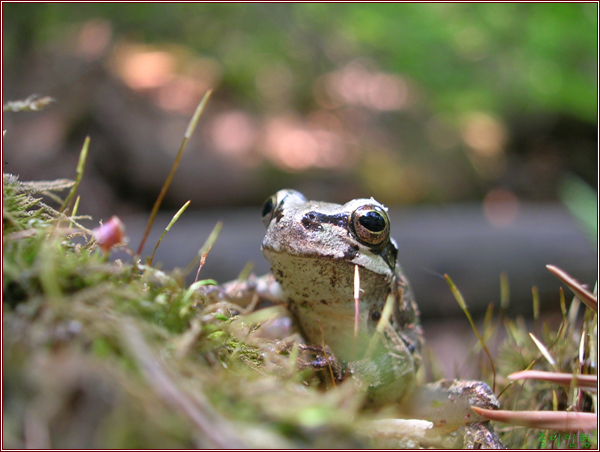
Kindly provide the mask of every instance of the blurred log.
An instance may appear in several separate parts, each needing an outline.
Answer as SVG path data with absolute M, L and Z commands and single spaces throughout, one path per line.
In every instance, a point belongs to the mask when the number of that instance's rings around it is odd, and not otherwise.
M 429 207 L 391 208 L 392 234 L 399 246 L 399 259 L 412 284 L 424 319 L 462 314 L 442 276 L 447 272 L 462 292 L 472 314 L 482 314 L 490 302 L 499 305 L 499 276 L 504 270 L 508 275 L 510 285 L 511 313 L 531 313 L 531 286 L 536 285 L 539 290 L 542 309 L 554 310 L 559 308 L 559 282 L 546 268 L 546 264 L 553 264 L 567 271 L 581 282 L 589 284 L 592 290 L 597 277 L 597 256 L 593 245 L 588 241 L 566 209 L 560 204 L 545 203 L 541 204 L 521 204 L 518 215 L 512 223 L 501 228 L 491 225 L 484 216 L 480 205 L 466 204 Z M 223 231 L 210 253 L 200 278 L 213 278 L 220 282 L 234 279 L 248 261 L 254 261 L 256 275 L 268 272 L 268 264 L 259 252 L 264 230 L 258 207 L 253 209 L 187 212 L 172 228 L 159 247 L 155 259 L 164 269 L 183 268 L 191 261 L 218 220 L 224 220 Z M 147 220 L 147 214 L 122 218 L 127 227 L 127 232 L 132 247 L 137 247 Z M 158 217 L 144 252 L 150 253 L 164 227 L 170 220 L 173 213 L 161 213 Z M 116 255 L 124 259 L 128 256 Z

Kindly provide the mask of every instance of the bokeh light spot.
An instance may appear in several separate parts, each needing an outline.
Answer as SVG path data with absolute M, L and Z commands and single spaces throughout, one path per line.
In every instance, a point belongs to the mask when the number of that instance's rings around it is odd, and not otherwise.
M 483 203 L 483 210 L 485 218 L 493 225 L 497 227 L 505 227 L 513 223 L 517 217 L 519 209 L 519 202 L 517 196 L 508 189 L 498 188 L 490 191 L 485 197 Z
M 351 152 L 342 138 L 334 131 L 325 129 L 318 123 L 307 124 L 295 118 L 280 116 L 269 121 L 266 126 L 263 150 L 263 154 L 275 164 L 287 170 L 294 171 L 301 171 L 311 167 L 326 168 L 339 168 L 348 166 L 349 159 Z
M 334 107 L 338 105 L 353 105 L 366 107 L 373 110 L 386 111 L 397 111 L 406 109 L 413 105 L 416 97 L 414 90 L 405 79 L 397 75 L 380 72 L 369 68 L 360 62 L 355 61 L 342 68 L 326 75 L 323 80 L 318 80 L 314 89 L 320 104 L 326 107 Z M 323 99 L 324 91 L 331 100 Z
M 463 139 L 475 152 L 483 156 L 491 156 L 496 155 L 502 152 L 504 143 L 506 139 L 506 132 L 502 123 L 498 120 L 484 113 L 474 113 L 467 118 L 465 126 L 463 130 Z
M 165 84 L 173 77 L 176 61 L 173 55 L 164 51 L 132 51 L 122 59 L 121 74 L 124 81 L 128 85 L 133 89 L 145 89 L 156 88 Z
M 98 58 L 103 55 L 111 40 L 112 32 L 110 22 L 100 19 L 94 19 L 84 23 L 78 35 L 77 44 L 78 53 L 90 61 Z
M 249 152 L 253 147 L 257 137 L 257 133 L 256 128 L 250 116 L 243 112 L 239 111 L 232 111 L 219 114 L 212 122 L 210 126 L 210 137 L 218 151 L 233 157 L 240 157 Z

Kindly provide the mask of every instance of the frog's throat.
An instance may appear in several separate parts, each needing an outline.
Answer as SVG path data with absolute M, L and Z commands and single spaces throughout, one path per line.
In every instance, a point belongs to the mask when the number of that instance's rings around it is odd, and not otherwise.
M 358 321 L 358 338 L 354 337 L 355 319 L 354 278 L 354 264 L 327 259 L 285 254 L 271 254 L 272 272 L 282 288 L 290 309 L 295 316 L 308 341 L 315 344 L 325 343 L 330 346 L 336 355 L 342 359 L 351 359 L 353 349 L 356 355 L 372 335 L 376 322 L 371 317 L 374 311 L 381 312 L 393 280 L 393 275 L 389 272 L 383 275 L 359 268 L 360 290 Z

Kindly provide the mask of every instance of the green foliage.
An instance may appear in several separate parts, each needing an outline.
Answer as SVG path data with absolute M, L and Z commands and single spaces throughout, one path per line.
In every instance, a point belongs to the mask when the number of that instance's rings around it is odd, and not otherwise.
M 560 194 L 563 201 L 571 213 L 578 221 L 584 231 L 593 243 L 597 245 L 598 231 L 598 222 L 597 218 L 598 204 L 598 197 L 596 192 L 581 180 L 573 175 L 564 178 L 560 186 Z
M 433 110 L 454 114 L 474 110 L 490 111 L 498 115 L 511 117 L 523 112 L 547 112 L 566 113 L 591 122 L 596 119 L 597 5 L 593 3 L 435 4 L 167 4 L 27 4 L 9 3 L 4 5 L 6 52 L 15 58 L 18 45 L 40 46 L 71 24 L 95 18 L 104 18 L 110 21 L 118 35 L 150 42 L 176 42 L 184 44 L 207 56 L 215 57 L 223 64 L 226 90 L 248 100 L 257 101 L 255 85 L 256 76 L 260 71 L 276 62 L 286 64 L 294 74 L 295 96 L 299 108 L 310 94 L 313 79 L 351 57 L 364 56 L 374 58 L 385 69 L 407 75 L 423 86 Z
M 506 332 L 506 338 L 501 343 L 495 361 L 497 374 L 493 377 L 489 369 L 483 378 L 490 382 L 494 378 L 500 382 L 499 399 L 503 410 L 518 411 L 563 411 L 596 412 L 596 395 L 589 391 L 580 391 L 573 387 L 564 386 L 540 380 L 523 380 L 511 381 L 505 377 L 511 374 L 523 370 L 537 370 L 549 372 L 557 372 L 575 375 L 584 374 L 594 375 L 596 366 L 597 332 L 597 315 L 582 305 L 578 299 L 574 298 L 568 309 L 561 288 L 561 309 L 563 314 L 561 323 L 557 328 L 549 326 L 545 320 L 541 325 L 537 319 L 532 323 L 526 322 L 524 318 L 510 319 L 500 317 L 489 323 L 485 335 L 491 342 L 499 329 L 503 326 Z M 596 432 L 574 432 L 571 437 L 569 432 L 537 429 L 496 424 L 496 428 L 504 444 L 510 449 L 538 449 L 549 443 L 553 444 L 553 448 L 569 447 L 569 438 L 576 438 L 586 433 L 589 441 L 582 449 L 595 449 L 597 442 Z M 532 325 L 536 336 L 544 349 L 543 353 L 530 335 Z M 579 312 L 582 306 L 584 310 L 583 315 Z
M 559 368 L 552 366 L 533 345 L 522 318 L 518 321 L 506 320 L 506 327 L 509 334 L 500 351 L 497 363 L 501 374 L 507 375 L 518 369 L 532 369 L 554 372 L 564 372 L 572 374 L 581 372 L 577 358 L 582 335 L 586 335 L 585 331 L 597 324 L 597 318 L 587 311 L 583 329 L 572 324 L 565 316 L 558 330 L 553 330 L 544 325 L 542 335 L 542 340 L 557 363 Z M 586 392 L 582 392 L 579 401 L 573 388 L 563 387 L 556 384 L 542 381 L 526 380 L 514 382 L 508 385 L 500 398 L 503 408 L 507 410 L 558 411 L 572 410 L 593 412 L 592 401 L 593 396 Z M 552 442 L 548 438 L 558 436 L 556 431 L 519 428 L 500 429 L 502 438 L 508 448 L 540 448 L 540 438 L 545 438 L 545 442 Z M 594 449 L 598 437 L 591 431 L 589 448 Z M 558 448 L 568 446 L 559 441 L 554 444 Z M 568 435 L 562 433 L 563 442 Z M 578 436 L 580 432 L 575 432 L 574 437 Z

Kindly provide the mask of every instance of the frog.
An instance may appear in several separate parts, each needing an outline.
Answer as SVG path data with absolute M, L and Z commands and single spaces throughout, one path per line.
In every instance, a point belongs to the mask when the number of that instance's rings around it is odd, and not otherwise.
M 390 223 L 385 207 L 373 200 L 357 199 L 342 205 L 307 200 L 300 192 L 286 189 L 278 192 L 263 204 L 262 218 L 267 230 L 262 243 L 262 252 L 271 265 L 271 270 L 285 297 L 285 302 L 306 340 L 311 344 L 326 344 L 337 360 L 349 364 L 349 373 L 362 375 L 363 383 L 371 376 L 374 380 L 366 384 L 369 402 L 377 405 L 389 399 L 389 394 L 403 395 L 411 386 L 421 361 L 423 337 L 418 308 L 411 288 L 397 260 L 398 247 L 390 235 Z M 357 358 L 364 356 L 381 317 L 389 293 L 395 295 L 392 312 L 379 346 L 366 361 Z M 355 272 L 360 282 L 359 302 L 357 307 L 354 297 Z M 374 364 L 378 372 L 368 371 Z
M 503 448 L 501 441 L 488 422 L 473 411 L 471 406 L 493 409 L 499 408 L 499 403 L 489 386 L 483 382 L 467 380 L 444 380 L 427 384 L 417 384 L 417 373 L 421 365 L 424 341 L 418 306 L 411 286 L 398 260 L 398 246 L 390 234 L 391 225 L 387 207 L 372 198 L 353 199 L 344 204 L 308 200 L 297 190 L 283 189 L 268 198 L 263 204 L 262 218 L 266 231 L 262 244 L 262 253 L 271 265 L 271 273 L 246 285 L 243 290 L 236 286 L 237 297 L 249 287 L 262 297 L 287 307 L 306 342 L 300 349 L 314 354 L 304 365 L 328 370 L 340 381 L 350 380 L 365 397 L 365 404 L 374 407 L 395 404 L 402 418 L 409 420 L 425 420 L 428 427 L 414 439 L 419 447 Z M 379 427 L 374 424 L 371 430 L 375 435 Z

